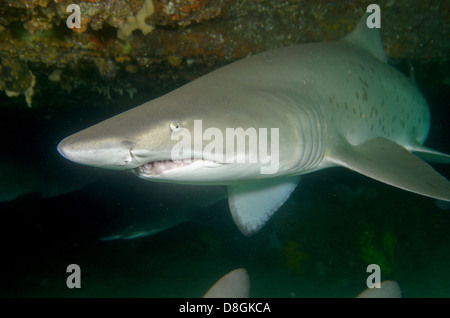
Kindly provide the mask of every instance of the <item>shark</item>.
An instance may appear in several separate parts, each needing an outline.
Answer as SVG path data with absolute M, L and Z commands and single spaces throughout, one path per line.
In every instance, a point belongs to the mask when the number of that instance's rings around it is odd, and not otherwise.
M 216 217 L 216 203 L 227 198 L 227 191 L 225 187 L 216 187 L 194 186 L 186 188 L 185 186 L 176 184 L 162 184 L 156 189 L 148 189 L 153 192 L 152 198 L 146 198 L 142 204 L 149 206 L 149 209 L 143 210 L 139 209 L 129 210 L 121 214 L 108 225 L 100 234 L 100 241 L 125 240 L 130 240 L 155 235 L 178 226 L 187 222 L 194 222 L 199 224 L 212 226 Z M 167 195 L 168 192 L 174 194 L 173 198 Z
M 259 231 L 272 216 L 288 199 L 299 183 L 302 175 L 333 167 L 343 167 L 392 186 L 421 195 L 444 201 L 450 201 L 450 182 L 426 162 L 450 163 L 450 155 L 423 146 L 430 129 L 430 113 L 426 99 L 412 79 L 388 64 L 379 29 L 367 27 L 367 13 L 351 33 L 338 41 L 300 44 L 272 50 L 250 56 L 217 69 L 166 94 L 67 137 L 58 144 L 57 149 L 62 156 L 80 164 L 116 170 L 128 170 L 144 180 L 186 184 L 227 185 L 229 207 L 234 221 L 243 234 L 251 235 Z
M 250 298 L 250 280 L 248 272 L 245 268 L 239 268 L 234 270 L 233 270 L 223 276 L 215 283 L 210 288 L 203 296 L 203 298 Z M 368 288 L 358 294 L 355 298 L 402 298 L 402 293 L 399 285 L 396 281 L 386 280 L 381 282 L 379 288 Z
M 85 186 L 95 181 L 95 177 L 91 175 L 75 169 L 71 171 L 54 163 L 50 164 L 42 163 L 35 161 L 30 162 L 17 156 L 11 156 L 3 154 L 0 159 L 0 202 L 6 202 L 15 200 L 30 195 L 37 195 L 43 199 L 52 198 L 79 190 Z
M 356 296 L 356 298 L 402 298 L 402 293 L 401 289 L 399 285 L 396 281 L 389 280 L 385 280 L 380 283 L 380 287 L 378 288 L 368 288 Z
M 239 268 L 234 270 L 233 270 L 223 276 L 211 286 L 207 292 L 203 296 L 203 298 L 250 298 L 250 280 L 248 272 L 245 268 Z

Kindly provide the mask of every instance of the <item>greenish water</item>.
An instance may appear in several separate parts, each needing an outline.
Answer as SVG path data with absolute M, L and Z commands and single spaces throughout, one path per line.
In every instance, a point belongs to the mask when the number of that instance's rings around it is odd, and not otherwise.
M 80 91 L 70 94 L 52 92 L 51 87 L 36 95 L 32 109 L 27 109 L 22 100 L 1 96 L 1 155 L 21 162 L 23 169 L 14 170 L 19 181 L 30 175 L 25 169 L 31 168 L 43 178 L 51 173 L 64 179 L 68 173 L 89 180 L 83 188 L 56 197 L 44 198 L 33 192 L 8 202 L 0 202 L 2 230 L 0 234 L 1 262 L 0 297 L 201 297 L 219 277 L 238 267 L 245 267 L 251 277 L 251 297 L 353 297 L 366 288 L 367 266 L 373 262 L 381 266 L 381 279 L 397 280 L 405 297 L 450 297 L 450 211 L 438 208 L 434 200 L 400 190 L 343 169 L 330 169 L 304 176 L 298 189 L 260 232 L 251 237 L 245 237 L 238 231 L 231 218 L 226 201 L 218 201 L 207 208 L 208 219 L 201 223 L 185 223 L 159 234 L 134 240 L 100 241 L 101 232 L 119 216 L 138 211 L 151 213 L 164 208 L 180 193 L 162 193 L 156 189 L 161 185 L 140 180 L 131 174 L 84 167 L 68 162 L 57 153 L 56 146 L 61 139 L 72 133 L 153 97 L 160 93 L 140 91 L 134 99 L 113 95 L 112 101 L 88 91 Z M 422 87 L 429 101 L 432 117 L 432 126 L 427 146 L 450 153 L 447 102 L 448 86 L 426 84 L 429 74 L 422 74 Z M 66 285 L 68 264 L 78 264 L 81 269 L 81 289 L 69 289 Z M 450 171 L 446 165 L 435 165 L 436 169 L 448 178 Z

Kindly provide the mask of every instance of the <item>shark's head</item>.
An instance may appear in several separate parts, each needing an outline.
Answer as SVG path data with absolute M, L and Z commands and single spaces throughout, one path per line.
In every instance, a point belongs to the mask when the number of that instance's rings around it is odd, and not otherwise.
M 168 114 L 161 110 L 164 106 L 160 104 L 160 109 L 153 107 L 153 109 L 146 108 L 136 108 L 118 115 L 70 136 L 61 141 L 57 147 L 60 154 L 72 161 L 91 166 L 119 170 L 135 169 L 151 162 L 161 162 L 170 160 L 170 150 L 177 142 L 171 140 L 171 132 L 176 123 L 178 116 L 174 114 Z
M 273 96 L 268 96 L 260 91 L 240 91 L 239 87 L 215 86 L 208 91 L 208 75 L 166 95 L 111 118 L 66 138 L 59 143 L 58 150 L 67 159 L 87 165 L 119 170 L 130 170 L 142 178 L 170 182 L 208 184 L 228 184 L 242 180 L 258 179 L 278 175 L 292 174 L 301 160 L 302 147 L 291 147 L 293 139 L 298 146 L 299 135 L 305 127 L 299 127 L 296 115 L 290 114 L 290 108 L 281 109 L 273 108 L 273 102 L 281 100 Z

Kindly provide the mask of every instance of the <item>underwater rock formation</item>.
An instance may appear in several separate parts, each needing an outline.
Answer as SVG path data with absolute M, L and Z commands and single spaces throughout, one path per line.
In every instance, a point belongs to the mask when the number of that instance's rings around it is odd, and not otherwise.
M 138 11 L 136 15 L 129 15 L 125 23 L 120 26 L 117 35 L 118 39 L 124 40 L 130 36 L 132 32 L 136 29 L 140 29 L 145 36 L 152 31 L 154 28 L 146 23 L 146 18 L 151 16 L 154 12 L 154 6 L 152 0 L 145 0 L 142 6 L 141 10 Z
M 56 70 L 62 71 L 61 78 L 71 78 L 60 82 L 66 91 L 70 85 L 83 85 L 87 87 L 108 86 L 104 91 L 120 90 L 133 74 L 142 73 L 168 80 L 178 79 L 180 75 L 186 81 L 240 58 L 273 48 L 308 42 L 339 39 L 354 26 L 371 1 L 361 0 L 350 2 L 333 0 L 316 2 L 292 0 L 279 1 L 195 0 L 103 0 L 79 1 L 81 20 L 80 28 L 69 29 L 65 24 L 69 16 L 67 9 L 72 0 L 45 0 L 31 1 L 5 0 L 0 6 L 0 60 L 15 59 L 31 70 L 39 69 L 45 79 Z M 449 18 L 446 3 L 442 1 L 379 1 L 382 12 L 382 32 L 388 57 L 392 63 L 402 59 L 424 63 L 434 63 L 444 68 L 448 63 L 448 28 L 444 28 Z M 35 89 L 38 94 L 40 84 L 38 79 Z M 119 73 L 122 80 L 117 82 Z
M 34 93 L 34 87 L 36 83 L 36 79 L 32 72 L 29 70 L 25 64 L 15 59 L 11 60 L 7 60 L 5 59 L 0 66 L 0 90 L 4 90 L 4 91 L 8 97 L 14 97 L 24 94 L 26 103 L 30 108 L 32 105 L 32 97 Z

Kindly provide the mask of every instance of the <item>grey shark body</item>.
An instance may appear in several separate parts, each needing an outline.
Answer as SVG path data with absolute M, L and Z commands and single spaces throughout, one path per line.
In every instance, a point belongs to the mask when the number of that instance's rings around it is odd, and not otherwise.
M 192 184 L 227 185 L 230 210 L 239 229 L 246 235 L 254 234 L 288 198 L 298 183 L 300 175 L 335 166 L 342 166 L 391 185 L 416 193 L 446 201 L 450 200 L 450 183 L 411 151 L 424 158 L 446 163 L 450 162 L 448 155 L 423 147 L 430 127 L 430 116 L 426 101 L 412 80 L 387 64 L 378 29 L 367 29 L 364 17 L 355 30 L 342 40 L 337 42 L 304 44 L 261 53 L 225 66 L 167 94 L 68 137 L 59 144 L 58 149 L 63 156 L 78 163 L 112 169 L 129 170 L 146 180 Z M 230 158 L 223 160 L 227 141 L 210 152 L 201 151 L 211 146 L 212 132 L 227 132 L 227 128 L 243 128 L 244 132 L 256 131 L 260 141 L 265 139 L 269 145 L 267 153 L 270 160 L 252 162 L 247 159 L 259 156 L 258 149 L 249 142 L 240 150 L 233 147 Z M 188 156 L 173 160 L 173 149 L 180 143 L 176 136 L 180 127 L 194 135 L 199 132 L 195 125 L 200 119 L 204 132 L 201 146 L 194 146 Z M 270 173 L 261 173 L 264 168 L 276 168 Z M 250 132 L 246 137 L 251 140 Z

